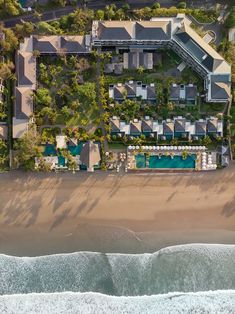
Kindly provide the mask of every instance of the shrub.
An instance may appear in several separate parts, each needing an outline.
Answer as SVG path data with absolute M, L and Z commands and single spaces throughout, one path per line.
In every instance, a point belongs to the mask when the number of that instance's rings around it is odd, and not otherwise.
M 160 6 L 159 2 L 155 2 L 152 6 L 152 9 L 159 9 L 160 7 Z
M 184 2 L 179 2 L 177 6 L 179 9 L 186 9 L 186 3 Z

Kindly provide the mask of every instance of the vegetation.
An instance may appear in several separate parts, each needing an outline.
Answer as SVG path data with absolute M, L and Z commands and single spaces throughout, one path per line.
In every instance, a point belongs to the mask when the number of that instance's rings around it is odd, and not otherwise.
M 0 0 L 0 18 L 2 18 L 12 16 L 16 16 L 22 13 L 22 9 L 18 1 L 16 0 Z
M 35 126 L 31 126 L 31 128 L 24 134 L 22 138 L 18 139 L 15 143 L 14 148 L 16 152 L 15 156 L 14 161 L 16 167 L 22 167 L 26 170 L 33 170 L 34 168 L 34 157 L 40 154 L 39 146 L 41 139 L 40 135 L 36 132 Z
M 233 6 L 230 10 L 230 12 L 225 22 L 225 26 L 228 28 L 232 28 L 235 27 L 235 6 Z
M 6 170 L 6 169 L 8 165 L 9 156 L 8 155 L 8 150 L 6 142 L 4 140 L 0 139 L 0 172 Z
M 39 86 L 35 95 L 35 99 L 37 124 L 59 124 L 71 126 L 86 126 L 90 123 L 95 123 L 99 116 L 98 113 L 98 107 L 96 103 L 95 83 L 88 81 L 81 85 L 79 82 L 82 76 L 91 66 L 88 60 L 83 57 L 79 58 L 76 56 L 58 56 L 54 58 L 46 57 L 39 57 L 38 62 L 38 78 Z

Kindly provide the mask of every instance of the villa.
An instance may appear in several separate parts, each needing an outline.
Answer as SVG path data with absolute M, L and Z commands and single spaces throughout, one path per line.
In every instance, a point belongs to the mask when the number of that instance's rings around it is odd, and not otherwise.
M 39 167 L 40 163 L 43 161 L 51 167 L 51 170 L 68 170 L 68 160 L 63 156 L 62 151 L 70 153 L 70 158 L 75 162 L 76 166 L 74 170 L 85 170 L 89 172 L 94 172 L 95 169 L 99 169 L 101 160 L 100 148 L 100 144 L 96 143 L 92 141 L 85 142 L 79 142 L 73 138 L 68 138 L 63 135 L 57 135 L 56 138 L 56 145 L 52 144 L 46 144 L 44 150 L 43 157 L 35 157 L 35 168 Z
M 173 102 L 176 105 L 196 105 L 197 101 L 197 88 L 195 85 L 191 84 L 186 85 L 182 84 L 178 85 L 176 84 L 172 84 L 170 88 L 170 94 L 169 101 Z
M 123 53 L 123 57 L 124 61 L 123 63 L 124 65 L 124 69 L 137 69 L 141 67 L 144 69 L 148 69 L 149 70 L 153 69 L 153 53 L 149 52 L 145 52 L 137 50 L 138 51 Z
M 109 86 L 109 98 L 113 99 L 115 101 L 120 102 L 124 100 L 125 98 L 128 99 L 138 99 L 144 100 L 151 103 L 152 102 L 156 102 L 156 92 L 155 85 L 154 83 L 148 84 L 143 84 L 142 82 L 138 81 L 137 82 L 133 81 L 129 81 L 128 83 L 122 84 L 123 83 L 111 84 Z
M 121 121 L 118 117 L 114 116 L 110 119 L 111 134 L 121 137 L 125 135 L 130 136 L 139 136 L 143 134 L 148 137 L 151 137 L 162 140 L 170 140 L 174 138 L 193 139 L 197 140 L 206 136 L 223 137 L 223 121 L 218 119 L 217 117 L 209 117 L 205 119 L 200 119 L 194 122 L 188 120 L 180 116 L 176 117 L 172 119 L 167 119 L 162 121 L 154 120 L 149 117 L 148 116 L 141 120 L 135 119 L 129 122 Z

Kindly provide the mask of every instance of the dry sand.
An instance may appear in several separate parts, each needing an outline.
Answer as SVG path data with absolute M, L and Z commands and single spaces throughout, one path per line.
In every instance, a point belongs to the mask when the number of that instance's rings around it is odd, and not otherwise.
M 197 242 L 210 243 L 226 243 L 235 244 L 235 165 L 225 170 L 208 173 L 170 174 L 129 174 L 121 175 L 108 173 L 46 174 L 29 174 L 18 172 L 13 172 L 0 175 L 0 253 L 33 256 L 38 255 L 86 250 L 110 252 L 152 252 L 169 245 Z

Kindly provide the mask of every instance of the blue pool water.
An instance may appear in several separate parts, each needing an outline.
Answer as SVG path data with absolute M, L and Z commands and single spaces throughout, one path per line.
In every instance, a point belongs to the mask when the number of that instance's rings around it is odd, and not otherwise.
M 150 156 L 148 160 L 148 164 L 147 166 L 146 160 L 146 156 L 143 154 L 139 154 L 135 156 L 136 160 L 136 167 L 139 168 L 163 169 L 194 169 L 195 167 L 195 163 L 196 155 L 193 155 L 189 156 L 185 159 L 184 159 L 180 156 L 174 156 L 173 158 L 170 156 L 160 156 L 162 157 L 156 156 Z
M 150 156 L 149 161 L 149 168 L 153 168 L 170 169 L 191 169 L 195 168 L 195 160 L 196 156 L 195 155 L 191 155 L 184 159 L 180 156 L 174 156 L 172 159 L 171 156 L 161 156 L 161 158 L 158 157 L 160 156 Z
M 59 157 L 58 155 L 58 164 L 61 166 L 65 166 L 65 158 L 64 157 L 60 155 Z
M 56 150 L 55 145 L 51 144 L 46 144 L 44 152 L 44 156 L 55 156 L 57 154 Z
M 135 156 L 136 162 L 136 167 L 139 168 L 146 168 L 146 156 L 143 154 L 139 154 Z
M 79 155 L 81 154 L 82 146 L 83 148 L 83 143 L 79 143 L 79 144 L 75 146 L 69 145 L 68 144 L 68 149 L 72 155 L 73 156 Z

